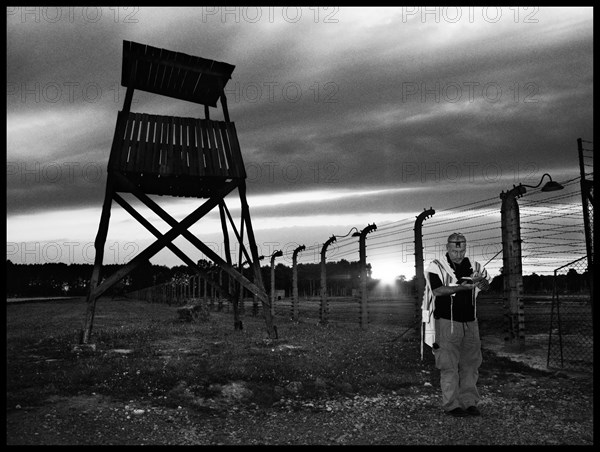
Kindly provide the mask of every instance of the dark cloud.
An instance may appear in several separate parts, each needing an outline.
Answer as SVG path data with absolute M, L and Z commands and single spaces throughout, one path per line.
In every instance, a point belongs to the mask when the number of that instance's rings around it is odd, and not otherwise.
M 132 40 L 237 65 L 226 91 L 232 119 L 236 124 L 247 170 L 249 194 L 373 188 L 415 188 L 408 193 L 319 204 L 335 214 L 370 209 L 381 211 L 420 209 L 434 203 L 454 205 L 492 195 L 522 178 L 534 179 L 551 170 L 573 177 L 577 170 L 576 137 L 592 137 L 592 9 L 565 9 L 559 13 L 540 9 L 539 23 L 436 23 L 413 19 L 404 22 L 398 9 L 385 18 L 341 8 L 334 24 L 311 20 L 307 8 L 301 21 L 270 20 L 265 7 L 262 19 L 255 22 L 209 14 L 203 8 L 101 8 L 102 16 L 98 21 L 84 20 L 81 9 L 74 9 L 73 21 L 32 20 L 34 16 L 9 15 L 7 39 L 7 214 L 85 206 L 101 206 L 106 178 L 84 173 L 83 168 L 105 171 L 117 113 L 123 104 L 124 88 L 120 86 L 122 40 Z M 133 111 L 198 117 L 203 115 L 202 106 L 136 92 Z M 73 180 L 53 180 L 56 166 L 74 168 Z M 293 207 L 296 213 L 309 214 L 314 207 L 307 198 L 307 205 Z M 26 171 L 40 167 L 38 176 Z M 128 14 L 138 22 L 124 22 Z

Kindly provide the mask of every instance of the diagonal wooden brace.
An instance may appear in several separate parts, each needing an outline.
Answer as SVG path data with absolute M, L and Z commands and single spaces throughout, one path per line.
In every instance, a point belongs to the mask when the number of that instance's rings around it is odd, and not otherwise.
M 265 291 L 246 278 L 213 251 L 199 239 L 186 229 L 179 233 L 186 238 L 215 263 L 219 265 L 232 277 L 260 299 L 266 309 L 270 309 L 270 301 Z M 130 181 L 123 176 L 117 173 L 116 177 L 121 185 L 124 186 L 147 206 L 172 227 L 176 227 L 179 223 Z M 221 200 L 212 198 L 215 207 Z
M 240 255 L 243 253 L 245 256 L 247 261 L 252 261 L 247 250 L 243 243 L 243 229 L 241 227 L 242 235 L 240 235 L 234 223 L 231 215 L 225 203 L 223 203 L 223 209 L 227 216 L 232 227 L 234 233 L 240 245 Z M 243 227 L 243 221 L 241 226 Z
M 212 278 L 206 270 L 199 266 L 173 243 L 168 243 L 166 246 L 178 257 L 188 265 L 193 268 L 205 279 L 210 281 L 210 284 L 216 287 L 229 298 L 233 298 L 234 295 L 227 289 Z M 162 235 L 159 230 L 155 228 L 152 224 L 139 213 L 116 192 L 112 198 L 145 227 L 156 237 L 160 239 Z
M 101 295 L 109 288 L 133 270 L 139 265 L 149 259 L 177 237 L 187 231 L 187 229 L 218 205 L 219 199 L 211 198 L 189 215 L 179 222 L 171 218 L 171 223 L 172 229 L 163 235 L 135 257 L 130 262 L 106 279 L 103 283 L 96 287 L 89 297 L 90 300 L 95 299 Z M 219 193 L 224 197 L 236 187 L 235 183 L 229 182 Z

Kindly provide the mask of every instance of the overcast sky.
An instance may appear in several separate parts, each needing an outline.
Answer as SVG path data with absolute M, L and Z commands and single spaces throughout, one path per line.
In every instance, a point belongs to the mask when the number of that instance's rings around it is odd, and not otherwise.
M 567 180 L 579 175 L 575 141 L 579 136 L 592 140 L 593 21 L 591 8 L 399 8 L 125 8 L 7 8 L 7 258 L 15 262 L 93 263 L 93 249 L 104 193 L 107 164 L 118 110 L 122 108 L 125 89 L 120 86 L 123 39 L 229 63 L 236 67 L 226 88 L 231 120 L 235 122 L 248 175 L 248 196 L 256 238 L 263 255 L 292 243 L 312 245 L 374 222 L 378 225 L 413 217 L 426 208 L 444 209 L 496 196 L 518 182 L 535 184 L 548 171 L 555 180 Z M 125 262 L 152 242 L 154 237 L 113 202 L 105 263 Z M 169 115 L 203 117 L 203 106 L 136 91 L 131 111 Z M 208 243 L 222 243 L 218 215 L 211 214 L 191 229 Z M 159 198 L 160 204 L 179 219 L 198 206 L 201 200 Z M 168 251 L 161 251 L 151 262 L 173 266 L 181 262 Z M 169 229 L 152 214 L 147 216 L 163 232 Z M 232 197 L 231 210 L 237 212 L 236 196 Z M 220 120 L 220 108 L 212 116 Z

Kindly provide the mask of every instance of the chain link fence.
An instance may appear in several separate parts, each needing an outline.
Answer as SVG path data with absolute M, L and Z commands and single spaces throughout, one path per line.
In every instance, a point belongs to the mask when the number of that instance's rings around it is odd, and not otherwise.
M 554 270 L 554 289 L 551 314 L 547 367 L 552 368 L 557 368 L 581 371 L 591 371 L 593 366 L 593 332 L 592 299 L 590 293 L 591 278 L 587 266 L 587 257 L 583 257 Z

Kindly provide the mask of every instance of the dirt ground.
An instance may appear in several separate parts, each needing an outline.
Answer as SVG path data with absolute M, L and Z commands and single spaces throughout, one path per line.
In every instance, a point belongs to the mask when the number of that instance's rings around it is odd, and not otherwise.
M 166 407 L 163 400 L 145 397 L 123 401 L 95 393 L 77 394 L 70 397 L 49 397 L 42 406 L 25 406 L 7 407 L 7 445 L 233 445 L 244 444 L 467 444 L 593 444 L 591 375 L 528 371 L 496 373 L 495 369 L 486 369 L 485 362 L 480 374 L 481 417 L 451 418 L 440 410 L 439 374 L 426 368 L 422 370 L 422 381 L 419 385 L 369 396 L 351 393 L 313 399 L 303 397 L 301 392 L 281 388 L 279 399 L 267 408 L 245 402 L 244 397 L 226 397 L 224 389 L 221 396 L 208 400 L 197 397 L 187 406 Z
M 37 401 L 34 407 L 20 401 L 29 399 L 23 392 L 6 407 L 7 445 L 236 445 L 245 444 L 286 445 L 322 444 L 337 445 L 451 445 L 455 444 L 510 445 L 593 445 L 593 375 L 543 370 L 543 354 L 522 364 L 499 358 L 502 343 L 484 340 L 484 359 L 479 376 L 481 417 L 454 418 L 444 414 L 440 407 L 439 373 L 429 360 L 413 362 L 403 370 L 401 361 L 397 372 L 411 373 L 406 385 L 397 385 L 390 389 L 370 391 L 367 383 L 334 392 L 314 393 L 299 381 L 286 384 L 267 381 L 262 389 L 269 392 L 269 397 L 253 393 L 259 389 L 245 381 L 223 381 L 214 386 L 211 397 L 181 380 L 166 394 L 116 398 L 112 392 L 99 393 L 84 389 L 70 395 L 51 388 L 24 384 L 25 389 L 54 395 L 44 398 L 28 397 Z M 178 338 L 161 339 L 151 344 L 158 362 L 171 358 L 196 359 L 200 350 L 191 350 L 189 337 L 183 335 Z M 129 312 L 140 312 L 124 304 L 106 304 L 106 317 L 99 311 L 97 321 L 105 328 L 125 323 Z M 65 305 L 62 311 L 56 308 L 51 315 L 43 317 L 45 327 L 55 329 L 81 315 Z M 268 349 L 270 353 L 280 353 L 283 360 L 297 344 L 291 341 Z M 386 345 L 394 353 L 400 353 L 404 339 L 408 348 L 418 350 L 405 336 Z M 36 349 L 35 356 L 25 356 L 19 347 L 16 356 L 48 362 L 56 358 Z M 398 338 L 397 333 L 387 336 L 380 331 L 373 335 L 373 347 L 381 347 L 382 339 Z M 157 309 L 157 320 L 174 314 L 163 307 L 143 304 Z M 20 328 L 27 328 L 31 319 L 22 314 Z M 128 354 L 126 348 L 103 351 L 103 353 Z M 109 315 L 109 305 L 123 310 Z M 306 353 L 316 353 L 305 341 Z M 325 381 L 329 388 L 336 381 Z M 21 313 L 33 312 L 31 307 Z

